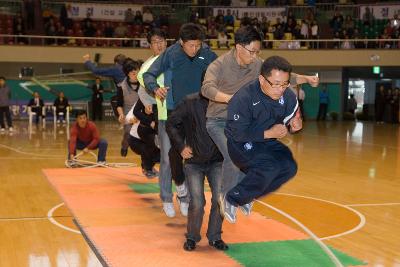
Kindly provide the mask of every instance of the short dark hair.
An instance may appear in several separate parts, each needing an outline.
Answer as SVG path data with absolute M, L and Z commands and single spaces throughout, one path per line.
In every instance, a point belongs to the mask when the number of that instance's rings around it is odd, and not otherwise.
M 166 39 L 166 35 L 165 32 L 158 28 L 153 28 L 147 35 L 147 39 L 148 43 L 151 43 L 151 39 L 153 36 L 157 36 L 162 38 L 165 39 Z
M 262 41 L 261 33 L 256 29 L 252 26 L 242 26 L 244 27 L 240 27 L 235 33 L 234 40 L 235 38 L 235 44 L 247 45 L 254 41 Z
M 141 66 L 140 62 L 138 61 L 136 61 L 130 58 L 126 58 L 126 59 L 123 65 L 123 71 L 125 74 L 126 75 L 130 74 L 128 73 L 134 70 L 139 70 Z
M 80 109 L 76 111 L 76 118 L 77 118 L 82 115 L 86 115 L 87 117 L 87 111 L 83 109 Z
M 120 65 L 124 65 L 123 64 L 126 59 L 126 56 L 122 54 L 119 54 L 115 56 L 114 59 L 114 63 L 116 63 Z
M 280 71 L 287 72 L 290 74 L 292 71 L 292 66 L 285 58 L 278 56 L 271 56 L 264 61 L 261 68 L 261 75 L 265 78 L 270 77 L 271 75 L 271 71 L 275 69 Z
M 191 23 L 185 23 L 187 24 L 183 24 L 180 29 L 179 34 L 180 39 L 184 42 L 191 40 L 198 40 L 202 41 L 205 39 L 205 35 L 203 30 L 201 26 L 197 24 Z
M 0 80 L 4 80 L 5 82 L 6 78 L 4 76 L 0 76 Z

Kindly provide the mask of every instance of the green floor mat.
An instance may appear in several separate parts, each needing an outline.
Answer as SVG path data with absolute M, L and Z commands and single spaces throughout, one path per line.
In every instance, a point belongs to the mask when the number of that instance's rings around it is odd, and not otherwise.
M 133 191 L 140 194 L 144 194 L 159 193 L 159 184 L 157 183 L 133 183 L 128 185 Z M 205 189 L 205 191 L 210 191 L 209 187 L 206 184 Z M 175 186 L 173 183 L 172 188 L 173 192 L 176 192 Z
M 335 265 L 325 252 L 312 240 L 291 240 L 289 241 L 280 241 L 266 242 L 229 244 L 230 249 L 226 251 L 226 254 L 237 261 L 241 264 L 248 267 L 314 267 L 334 267 Z M 344 266 L 352 266 L 365 265 L 366 263 L 345 254 L 330 247 L 331 250 Z

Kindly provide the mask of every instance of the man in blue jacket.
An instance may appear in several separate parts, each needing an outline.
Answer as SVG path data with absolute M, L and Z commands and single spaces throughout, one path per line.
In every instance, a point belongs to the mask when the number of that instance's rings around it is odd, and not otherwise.
M 204 38 L 204 33 L 201 26 L 191 23 L 187 23 L 182 26 L 179 34 L 180 40 L 170 47 L 156 59 L 150 68 L 143 75 L 145 87 L 163 101 L 165 98 L 168 112 L 173 111 L 176 105 L 180 103 L 184 97 L 192 93 L 200 92 L 203 77 L 208 65 L 218 57 L 210 48 L 203 43 Z M 175 212 L 172 200 L 172 196 L 171 163 L 176 164 L 175 169 L 182 169 L 182 159 L 179 152 L 174 149 L 170 151 L 171 145 L 165 129 L 165 125 L 166 121 L 160 121 L 158 126 L 161 152 L 159 181 L 160 185 L 160 196 L 163 202 L 163 207 L 164 211 L 168 217 L 175 217 Z M 188 204 L 187 191 L 184 182 L 184 176 L 182 170 L 180 177 L 173 177 L 177 188 L 178 200 L 181 206 L 181 212 L 183 215 L 187 214 Z M 164 88 L 157 83 L 157 77 L 163 73 L 164 75 Z
M 283 58 L 276 55 L 265 60 L 261 68 L 261 73 L 257 79 L 244 86 L 233 96 L 228 105 L 228 119 L 225 131 L 227 138 L 228 151 L 232 160 L 245 174 L 244 179 L 225 194 L 221 201 L 221 212 L 229 222 L 235 223 L 237 207 L 244 211 L 248 211 L 253 200 L 276 190 L 296 174 L 297 170 L 297 165 L 289 149 L 277 139 L 282 138 L 289 132 L 293 133 L 302 129 L 302 122 L 298 108 L 298 102 L 295 95 L 291 90 L 287 90 L 290 84 L 291 65 Z

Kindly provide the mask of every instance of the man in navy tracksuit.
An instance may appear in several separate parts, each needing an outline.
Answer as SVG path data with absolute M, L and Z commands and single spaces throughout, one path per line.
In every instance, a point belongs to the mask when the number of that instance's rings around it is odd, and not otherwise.
M 146 89 L 152 91 L 159 99 L 166 100 L 168 114 L 173 111 L 178 104 L 189 94 L 196 93 L 200 91 L 204 75 L 208 66 L 217 56 L 208 46 L 203 43 L 204 37 L 204 33 L 201 26 L 191 23 L 187 23 L 182 26 L 179 34 L 180 40 L 173 45 L 169 47 L 158 57 L 147 71 L 143 75 L 143 77 Z M 160 194 L 163 204 L 163 209 L 168 217 L 175 217 L 175 212 L 172 200 L 172 184 L 171 175 L 175 182 L 181 214 L 185 216 L 187 214 L 188 206 L 187 192 L 184 181 L 185 177 L 182 168 L 182 158 L 179 152 L 173 148 L 171 150 L 171 144 L 165 129 L 166 121 L 160 120 L 158 126 L 158 133 L 160 141 L 160 148 L 161 152 L 159 181 L 160 185 Z M 164 75 L 164 87 L 157 84 L 157 77 L 163 73 Z
M 247 216 L 250 212 L 253 200 L 276 190 L 296 174 L 297 170 L 297 165 L 290 150 L 277 139 L 285 136 L 289 132 L 293 133 L 302 129 L 302 122 L 298 108 L 298 102 L 295 95 L 291 90 L 287 90 L 292 66 L 283 58 L 274 56 L 265 60 L 261 68 L 261 73 L 258 79 L 247 84 L 233 96 L 228 105 L 228 119 L 225 131 L 228 141 L 228 152 L 233 161 L 246 175 L 244 179 L 227 193 L 221 200 L 221 211 L 227 220 L 233 224 L 236 220 L 236 212 L 238 206 Z

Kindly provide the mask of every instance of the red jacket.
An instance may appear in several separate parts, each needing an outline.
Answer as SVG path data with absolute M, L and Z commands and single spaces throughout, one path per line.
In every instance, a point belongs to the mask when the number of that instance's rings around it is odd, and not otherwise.
M 88 149 L 94 149 L 96 148 L 98 144 L 100 139 L 100 134 L 94 122 L 88 121 L 86 127 L 84 128 L 79 127 L 77 122 L 74 123 L 71 128 L 70 137 L 70 152 L 75 151 L 77 138 L 78 139 L 85 143 L 89 143 L 87 146 Z

